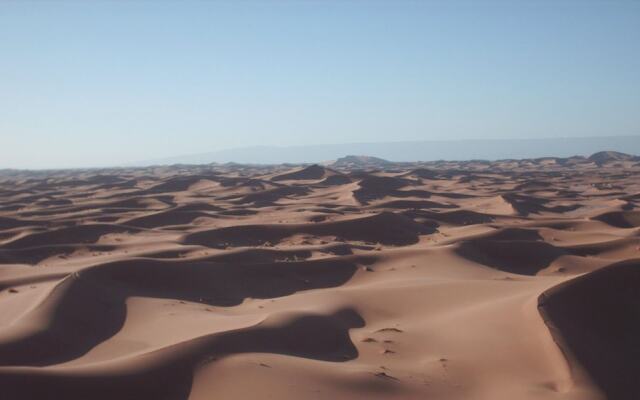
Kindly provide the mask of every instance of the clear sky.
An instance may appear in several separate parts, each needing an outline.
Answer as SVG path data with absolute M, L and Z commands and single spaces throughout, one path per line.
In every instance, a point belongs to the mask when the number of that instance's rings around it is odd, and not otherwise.
M 640 135 L 640 1 L 505 1 L 499 2 L 355 1 L 109 2 L 4 1 L 0 2 L 0 167 L 101 166 L 250 145 L 279 145 L 445 139 L 625 135 Z

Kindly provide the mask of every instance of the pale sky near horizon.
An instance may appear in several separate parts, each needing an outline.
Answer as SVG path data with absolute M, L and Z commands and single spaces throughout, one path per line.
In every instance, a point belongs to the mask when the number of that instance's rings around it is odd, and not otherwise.
M 636 1 L 442 1 L 280 1 L 48 2 L 0 1 L 0 168 L 103 166 L 251 145 L 287 145 L 414 140 L 640 135 L 640 2 Z

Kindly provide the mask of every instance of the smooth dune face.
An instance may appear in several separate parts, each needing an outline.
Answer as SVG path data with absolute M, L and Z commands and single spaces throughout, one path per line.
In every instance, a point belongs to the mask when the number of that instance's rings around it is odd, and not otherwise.
M 0 171 L 0 399 L 251 399 L 639 399 L 640 344 L 640 185 L 638 160 L 603 154 L 588 158 L 398 164 L 354 157 L 330 167 L 214 165 L 80 171 Z

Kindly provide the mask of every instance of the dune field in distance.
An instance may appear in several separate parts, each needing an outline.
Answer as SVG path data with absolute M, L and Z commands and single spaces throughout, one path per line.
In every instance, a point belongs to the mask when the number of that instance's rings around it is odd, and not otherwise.
M 640 398 L 640 158 L 611 151 L 583 157 L 493 161 L 395 163 L 365 156 L 349 156 L 325 165 L 183 165 L 93 170 L 24 171 L 0 171 L 0 398 L 10 400 L 55 399 L 75 400 L 344 399 L 503 399 L 632 400 Z

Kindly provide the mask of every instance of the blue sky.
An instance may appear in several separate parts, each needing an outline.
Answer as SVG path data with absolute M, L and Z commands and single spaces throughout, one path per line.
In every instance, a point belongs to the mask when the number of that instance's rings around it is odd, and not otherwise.
M 251 145 L 295 145 L 328 143 L 483 138 L 525 138 L 567 136 L 640 135 L 640 1 L 504 1 L 500 2 L 354 1 L 113 2 L 44 2 L 0 1 L 0 167 L 52 167 L 108 165 Z

